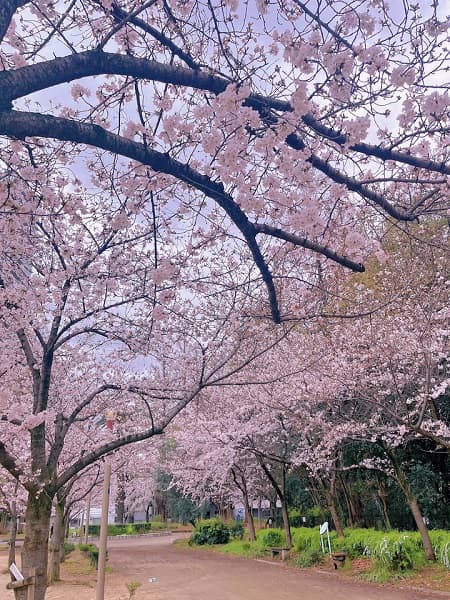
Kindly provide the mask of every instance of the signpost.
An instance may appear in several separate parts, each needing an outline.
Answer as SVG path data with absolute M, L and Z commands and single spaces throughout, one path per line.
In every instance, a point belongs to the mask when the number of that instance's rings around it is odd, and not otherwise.
M 99 544 L 98 573 L 97 581 L 96 600 L 104 600 L 105 576 L 107 545 L 108 519 L 111 469 L 111 460 L 108 455 L 105 460 L 104 473 L 104 478 L 101 521 Z M 115 417 L 115 410 L 108 410 L 105 415 L 107 429 L 112 433 Z
M 329 526 L 328 521 L 325 521 L 320 527 L 320 534 L 322 553 L 326 553 L 324 538 L 325 533 L 327 534 L 328 546 L 330 556 L 332 552 L 329 531 Z

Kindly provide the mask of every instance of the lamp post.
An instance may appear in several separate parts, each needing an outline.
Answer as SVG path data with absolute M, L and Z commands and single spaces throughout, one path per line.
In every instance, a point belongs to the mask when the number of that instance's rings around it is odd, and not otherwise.
M 84 538 L 84 543 L 88 545 L 89 534 L 90 512 L 91 502 L 92 490 L 90 490 L 88 495 L 86 509 L 85 525 Z
M 111 462 L 108 456 L 105 461 L 104 474 L 104 480 L 102 502 L 102 507 L 100 533 L 99 544 L 98 569 L 96 600 L 104 600 L 105 574 L 107 546 L 108 519 L 111 469 Z M 105 413 L 106 421 L 106 426 L 112 434 L 115 416 L 115 412 L 110 410 Z

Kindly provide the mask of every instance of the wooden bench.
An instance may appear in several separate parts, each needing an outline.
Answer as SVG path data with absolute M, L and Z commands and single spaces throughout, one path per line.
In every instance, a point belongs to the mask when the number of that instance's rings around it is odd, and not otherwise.
M 35 569 L 31 569 L 31 576 L 26 578 L 22 581 L 15 581 L 7 583 L 6 588 L 12 590 L 16 590 L 25 589 L 27 594 L 26 596 L 27 600 L 34 600 L 35 582 Z
M 338 569 L 338 566 L 343 566 L 344 563 L 347 555 L 345 552 L 336 552 L 331 554 L 332 559 L 334 568 L 335 570 Z
M 272 547 L 271 550 L 272 558 L 274 558 L 279 555 L 281 555 L 281 558 L 284 562 L 289 555 L 290 549 L 288 548 L 276 547 Z

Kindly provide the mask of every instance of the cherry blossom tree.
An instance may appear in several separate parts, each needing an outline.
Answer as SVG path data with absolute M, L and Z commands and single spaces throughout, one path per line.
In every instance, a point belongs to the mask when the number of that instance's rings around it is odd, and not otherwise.
M 72 479 L 102 457 L 126 445 L 160 435 L 184 407 L 206 386 L 233 376 L 262 355 L 284 332 L 266 332 L 267 326 L 238 315 L 252 309 L 248 293 L 252 282 L 236 291 L 233 271 L 222 276 L 219 287 L 210 277 L 220 259 L 223 265 L 223 249 L 204 249 L 200 240 L 190 234 L 190 243 L 197 248 L 198 260 L 185 261 L 185 232 L 173 233 L 173 241 L 159 248 L 159 234 L 171 227 L 164 220 L 156 233 L 153 216 L 126 210 L 127 199 L 91 197 L 76 179 L 57 176 L 55 181 L 47 171 L 41 193 L 29 200 L 9 198 L 2 218 L 2 270 L 0 283 L 2 368 L 0 464 L 27 490 L 26 528 L 22 560 L 24 574 L 36 567 L 36 600 L 45 597 L 48 536 L 52 499 L 59 494 L 57 507 L 61 508 Z M 114 434 L 105 427 L 105 416 L 114 408 Z M 59 533 L 55 537 L 54 552 L 59 546 Z M 230 267 L 238 257 L 229 260 Z
M 372 259 L 385 260 L 384 227 L 396 226 L 410 235 L 412 222 L 446 218 L 448 207 L 448 147 L 449 117 L 447 19 L 441 2 L 422 7 L 408 2 L 392 9 L 382 0 L 227 2 L 104 0 L 5 0 L 0 7 L 0 162 L 1 257 L 0 292 L 2 371 L 0 462 L 29 492 L 23 568 L 38 567 L 36 600 L 44 598 L 48 523 L 52 499 L 75 475 L 111 451 L 162 432 L 199 391 L 246 366 L 283 334 L 271 332 L 267 317 L 277 324 L 326 312 L 330 291 L 343 273 L 362 272 Z M 113 405 L 119 416 L 113 440 L 101 426 L 100 416 Z M 420 428 L 442 441 L 447 431 L 433 429 L 426 410 Z M 418 236 L 426 245 L 429 236 L 426 228 Z M 427 396 L 442 393 L 438 385 Z
M 262 308 L 278 323 L 289 315 L 293 307 L 284 303 L 282 277 L 310 270 L 312 253 L 323 267 L 334 263 L 361 272 L 366 257 L 381 249 L 370 225 L 379 218 L 408 223 L 429 214 L 444 213 L 448 207 L 448 93 L 446 84 L 448 20 L 439 2 L 422 8 L 407 1 L 394 10 L 382 0 L 325 2 L 192 2 L 91 0 L 85 3 L 44 1 L 37 6 L 24 0 L 7 0 L 0 13 L 1 52 L 2 56 L 0 134 L 4 136 L 3 165 L 11 164 L 10 148 L 23 147 L 22 176 L 31 187 L 40 179 L 40 150 L 47 139 L 60 161 L 80 172 L 85 167 L 99 189 L 126 188 L 131 196 L 143 191 L 154 198 L 155 209 L 169 201 L 177 212 L 199 213 L 208 218 L 208 236 L 233 232 L 248 248 L 267 290 L 269 305 Z M 10 193 L 5 179 L 5 198 Z

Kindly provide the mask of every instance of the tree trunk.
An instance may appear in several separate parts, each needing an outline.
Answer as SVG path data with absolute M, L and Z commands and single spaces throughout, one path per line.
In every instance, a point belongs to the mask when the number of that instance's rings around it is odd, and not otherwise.
M 150 520 L 150 509 L 152 508 L 152 504 L 151 502 L 147 505 L 146 512 L 146 522 L 148 523 Z
M 386 497 L 386 491 L 383 482 L 380 482 L 378 490 L 378 496 L 380 500 L 382 507 L 385 523 L 387 530 L 391 530 L 392 528 L 387 508 Z
M 256 534 L 254 521 L 253 517 L 252 510 L 249 499 L 247 486 L 245 481 L 242 476 L 243 486 L 242 490 L 244 502 L 246 518 L 247 523 L 249 531 L 249 535 L 250 541 L 256 541 Z
M 427 560 L 432 561 L 436 560 L 428 529 L 425 523 L 419 506 L 415 496 L 394 452 L 385 444 L 383 444 L 383 449 L 390 460 L 394 469 L 396 480 L 404 494 L 408 505 L 411 511 L 420 534 L 425 554 Z
M 11 520 L 9 542 L 9 547 L 8 566 L 16 562 L 15 551 L 16 546 L 17 526 L 17 508 L 16 501 L 12 499 L 11 506 Z
M 69 523 L 70 517 L 69 512 L 65 509 L 63 521 L 63 526 L 61 538 L 60 557 L 60 563 L 65 562 L 66 556 L 65 545 L 65 541 L 68 537 L 69 527 Z
M 344 537 L 344 533 L 338 509 L 336 503 L 336 474 L 333 470 L 331 477 L 330 483 L 329 487 L 325 482 L 321 480 L 321 484 L 324 491 L 325 496 L 327 503 L 328 508 L 330 512 L 336 532 L 339 537 Z
M 291 548 L 292 544 L 292 539 L 289 520 L 287 503 L 285 493 L 286 471 L 286 465 L 282 464 L 281 480 L 282 478 L 281 485 L 278 484 L 268 467 L 260 457 L 259 462 L 265 474 L 272 485 L 281 504 L 282 518 L 285 531 L 286 543 L 287 548 Z M 276 510 L 276 503 L 275 508 Z
M 125 524 L 125 505 L 126 495 L 124 483 L 124 475 L 119 473 L 118 478 L 118 490 L 116 495 L 115 512 L 115 523 L 121 524 Z
M 35 494 L 30 492 L 28 498 L 25 516 L 25 534 L 24 543 L 22 551 L 22 572 L 26 578 L 30 575 L 31 569 L 35 568 L 35 588 L 33 600 L 44 600 L 47 586 L 48 542 L 52 500 L 46 493 L 45 489 Z M 16 600 L 26 600 L 26 589 L 15 590 Z
M 90 490 L 88 496 L 86 506 L 86 518 L 84 534 L 84 543 L 88 545 L 89 537 L 89 528 L 90 520 L 91 506 L 92 490 Z
M 325 494 L 329 511 L 330 511 L 334 526 L 336 530 L 338 537 L 344 537 L 344 533 L 341 521 L 336 505 L 334 496 L 330 490 L 325 487 Z
M 50 584 L 56 581 L 60 580 L 61 546 L 61 543 L 63 538 L 64 530 L 63 519 L 64 521 L 64 504 L 57 501 L 55 507 L 55 514 L 49 548 L 50 552 L 48 578 Z
M 286 541 L 286 547 L 291 548 L 292 546 L 292 539 L 289 520 L 288 513 L 288 508 L 285 496 L 283 493 L 283 498 L 280 498 L 281 504 L 281 508 L 283 523 L 285 531 Z

